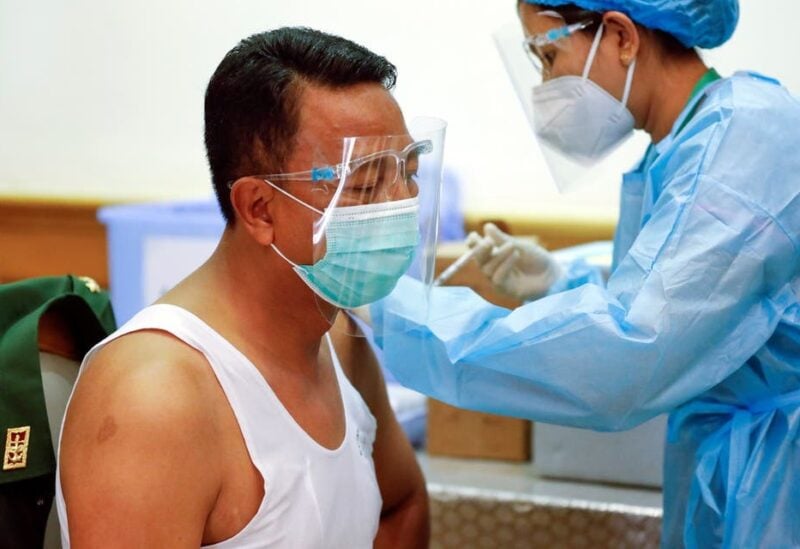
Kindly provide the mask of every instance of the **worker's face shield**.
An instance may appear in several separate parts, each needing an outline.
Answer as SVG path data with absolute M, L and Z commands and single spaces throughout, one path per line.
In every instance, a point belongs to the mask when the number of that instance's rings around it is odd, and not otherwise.
M 553 78 L 573 74 L 579 74 L 582 68 L 581 53 L 587 51 L 586 39 L 578 33 L 597 24 L 597 13 L 586 11 L 585 16 L 575 23 L 567 23 L 558 12 L 547 10 L 540 10 L 524 3 L 519 12 L 520 20 L 510 22 L 494 33 L 495 43 L 518 96 L 526 110 L 526 114 L 531 122 L 533 117 L 531 107 L 531 89 Z
M 588 12 L 575 23 L 568 23 L 556 12 L 524 6 L 520 10 L 520 22 L 507 25 L 495 34 L 495 41 L 515 90 L 553 181 L 561 193 L 577 189 L 600 178 L 599 174 L 625 164 L 628 153 L 614 154 L 630 135 L 633 128 L 633 117 L 625 106 L 630 92 L 633 68 L 629 70 L 622 99 L 615 97 L 588 78 L 604 33 L 597 13 Z
M 333 324 L 339 309 L 353 309 L 367 305 L 388 295 L 403 275 L 407 273 L 426 284 L 432 283 L 437 233 L 444 139 L 446 124 L 440 119 L 420 118 L 412 122 L 407 133 L 393 135 L 346 137 L 336 146 L 317 146 L 315 165 L 308 171 L 261 176 L 284 196 L 306 204 L 304 215 L 309 224 L 302 242 L 283 246 L 276 227 L 274 250 L 293 266 L 295 272 L 313 291 L 318 311 Z M 351 324 L 339 321 L 335 325 L 356 334 L 361 332 Z

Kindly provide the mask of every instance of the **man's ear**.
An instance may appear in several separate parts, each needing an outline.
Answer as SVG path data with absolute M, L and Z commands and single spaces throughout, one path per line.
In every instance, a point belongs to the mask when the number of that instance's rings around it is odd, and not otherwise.
M 274 227 L 269 205 L 276 195 L 274 189 L 263 181 L 254 177 L 245 177 L 236 181 L 231 189 L 230 200 L 236 216 L 236 224 L 240 224 L 251 236 L 257 243 L 265 247 L 269 246 L 274 240 Z
M 604 13 L 603 22 L 606 28 L 604 32 L 614 39 L 619 50 L 619 61 L 624 67 L 628 67 L 638 55 L 640 46 L 640 38 L 639 31 L 634 22 L 627 16 L 621 12 L 613 11 Z

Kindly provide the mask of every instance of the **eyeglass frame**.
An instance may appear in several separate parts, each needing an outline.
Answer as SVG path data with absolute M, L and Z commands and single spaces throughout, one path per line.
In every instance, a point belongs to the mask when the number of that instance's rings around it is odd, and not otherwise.
M 554 28 L 544 32 L 531 35 L 524 38 L 521 45 L 532 64 L 539 74 L 544 74 L 544 63 L 534 49 L 538 50 L 544 47 L 555 43 L 595 24 L 595 20 L 588 19 L 575 23 L 569 24 Z
M 331 166 L 324 166 L 305 171 L 252 176 L 273 181 L 303 181 L 307 182 L 336 181 L 349 174 L 362 165 L 382 157 L 391 156 L 395 158 L 398 166 L 402 165 L 404 170 L 409 154 L 414 151 L 421 149 L 419 154 L 430 154 L 433 150 L 433 144 L 432 140 L 427 139 L 413 142 L 400 151 L 388 150 L 374 152 L 346 163 L 342 163 Z M 232 188 L 236 180 L 227 183 L 228 189 Z

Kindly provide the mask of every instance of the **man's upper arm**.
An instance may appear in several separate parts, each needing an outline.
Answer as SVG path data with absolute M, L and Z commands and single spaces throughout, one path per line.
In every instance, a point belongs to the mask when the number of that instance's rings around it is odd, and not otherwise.
M 375 418 L 378 426 L 373 449 L 373 458 L 377 478 L 383 501 L 383 512 L 388 512 L 415 494 L 425 493 L 425 482 L 412 447 L 396 419 L 388 398 L 386 387 L 379 363 L 365 337 L 345 335 L 354 332 L 355 328 L 345 314 L 341 314 L 331 333 L 336 351 L 353 385 L 359 392 Z M 349 322 L 351 326 L 346 326 L 345 322 Z
M 102 349 L 91 361 L 76 387 L 65 421 L 59 459 L 72 547 L 96 547 L 113 545 L 117 547 L 200 546 L 206 517 L 213 505 L 219 478 L 208 442 L 214 438 L 205 432 L 212 428 L 202 406 L 196 406 L 201 390 L 188 374 L 192 368 L 182 367 L 181 361 L 197 359 L 164 334 L 142 333 L 127 336 Z

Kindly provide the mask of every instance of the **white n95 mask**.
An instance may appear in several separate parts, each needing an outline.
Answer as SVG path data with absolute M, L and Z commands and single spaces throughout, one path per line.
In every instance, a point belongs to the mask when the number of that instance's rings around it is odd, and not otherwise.
M 601 23 L 588 55 L 582 76 L 568 76 L 558 77 L 533 88 L 532 98 L 534 131 L 546 155 L 548 147 L 554 149 L 570 161 L 585 167 L 593 166 L 608 155 L 632 134 L 634 127 L 634 119 L 627 107 L 636 60 L 628 68 L 622 101 L 618 100 L 588 77 L 602 37 L 603 27 Z

